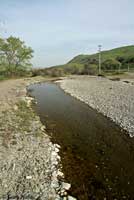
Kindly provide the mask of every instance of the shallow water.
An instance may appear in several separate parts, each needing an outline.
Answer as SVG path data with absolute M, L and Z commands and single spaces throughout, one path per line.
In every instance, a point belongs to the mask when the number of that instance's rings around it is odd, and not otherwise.
M 72 187 L 69 192 L 71 195 L 76 197 L 80 200 L 99 199 L 134 199 L 134 139 L 131 138 L 116 125 L 108 119 L 85 104 L 79 101 L 67 94 L 57 85 L 53 83 L 43 83 L 32 85 L 28 88 L 31 96 L 35 97 L 37 104 L 35 108 L 40 117 L 42 122 L 47 126 L 48 133 L 52 136 L 52 141 L 61 145 L 61 151 L 62 163 L 66 181 L 71 183 Z

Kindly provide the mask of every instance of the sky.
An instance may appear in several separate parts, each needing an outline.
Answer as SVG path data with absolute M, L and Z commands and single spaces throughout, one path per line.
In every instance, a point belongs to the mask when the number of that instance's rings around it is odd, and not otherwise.
M 100 45 L 101 43 L 103 51 L 104 50 L 127 45 L 133 45 L 134 35 L 134 0 L 63 0 L 0 0 L 0 37 L 7 37 L 11 35 L 16 37 L 20 37 L 20 39 L 25 41 L 27 45 L 32 47 L 34 51 L 34 57 L 32 61 L 34 67 L 47 67 L 66 63 L 75 56 L 81 54 L 91 54 L 97 52 L 99 43 Z

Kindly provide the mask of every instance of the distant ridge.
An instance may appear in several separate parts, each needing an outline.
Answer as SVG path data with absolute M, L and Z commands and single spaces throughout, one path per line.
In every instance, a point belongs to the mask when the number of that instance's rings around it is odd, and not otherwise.
M 104 61 L 108 59 L 116 59 L 118 56 L 128 58 L 126 57 L 134 56 L 134 45 L 129 45 L 131 46 L 127 46 L 116 48 L 115 48 L 111 50 L 102 51 L 102 60 Z M 94 54 L 88 55 L 79 55 L 75 57 L 70 61 L 67 63 L 75 63 L 82 64 L 86 64 L 86 63 L 89 58 L 92 59 L 98 59 L 98 53 Z
M 50 76 L 62 76 L 72 74 L 78 74 L 80 75 L 85 74 L 89 74 L 93 75 L 98 74 L 98 53 L 94 54 L 88 55 L 79 55 L 75 57 L 66 64 L 62 65 L 54 66 L 40 70 L 36 70 L 40 73 L 38 74 L 42 74 Z M 102 58 L 102 72 L 110 70 L 114 72 L 115 70 L 118 71 L 121 69 L 124 70 L 124 71 L 129 69 L 132 70 L 134 69 L 134 45 L 129 45 L 131 46 L 125 46 L 117 48 L 115 48 L 111 50 L 106 50 L 101 52 Z

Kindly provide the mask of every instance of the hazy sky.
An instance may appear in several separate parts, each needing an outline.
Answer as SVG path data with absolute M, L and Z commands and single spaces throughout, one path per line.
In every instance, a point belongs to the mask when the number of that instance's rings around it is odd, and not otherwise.
M 108 49 L 124 45 L 129 45 L 133 44 L 134 38 L 134 0 L 0 0 L 0 21 L 5 22 L 5 26 L 1 22 L 0 31 L 0 35 L 6 37 L 10 35 L 19 37 L 35 50 L 33 62 L 34 66 L 39 67 L 45 67 L 53 65 L 65 63 L 78 54 L 89 54 L 97 51 L 98 44 L 102 44 L 104 49 Z M 3 32 L 6 28 L 7 33 Z

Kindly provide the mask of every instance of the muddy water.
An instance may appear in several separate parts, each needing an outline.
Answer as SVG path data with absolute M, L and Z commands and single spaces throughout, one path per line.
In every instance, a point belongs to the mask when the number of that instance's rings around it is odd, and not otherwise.
M 96 199 L 100 200 L 113 199 L 134 199 L 134 139 L 130 139 L 127 134 L 120 130 L 120 128 L 108 119 L 83 103 L 70 96 L 60 89 L 59 86 L 53 83 L 44 83 L 40 84 L 36 84 L 29 87 L 30 94 L 37 100 L 36 110 L 44 124 L 47 125 L 47 129 L 50 135 L 52 135 L 52 141 L 61 145 L 61 151 L 62 163 L 66 181 L 71 183 L 72 187 L 69 193 L 80 200 L 85 200 Z

